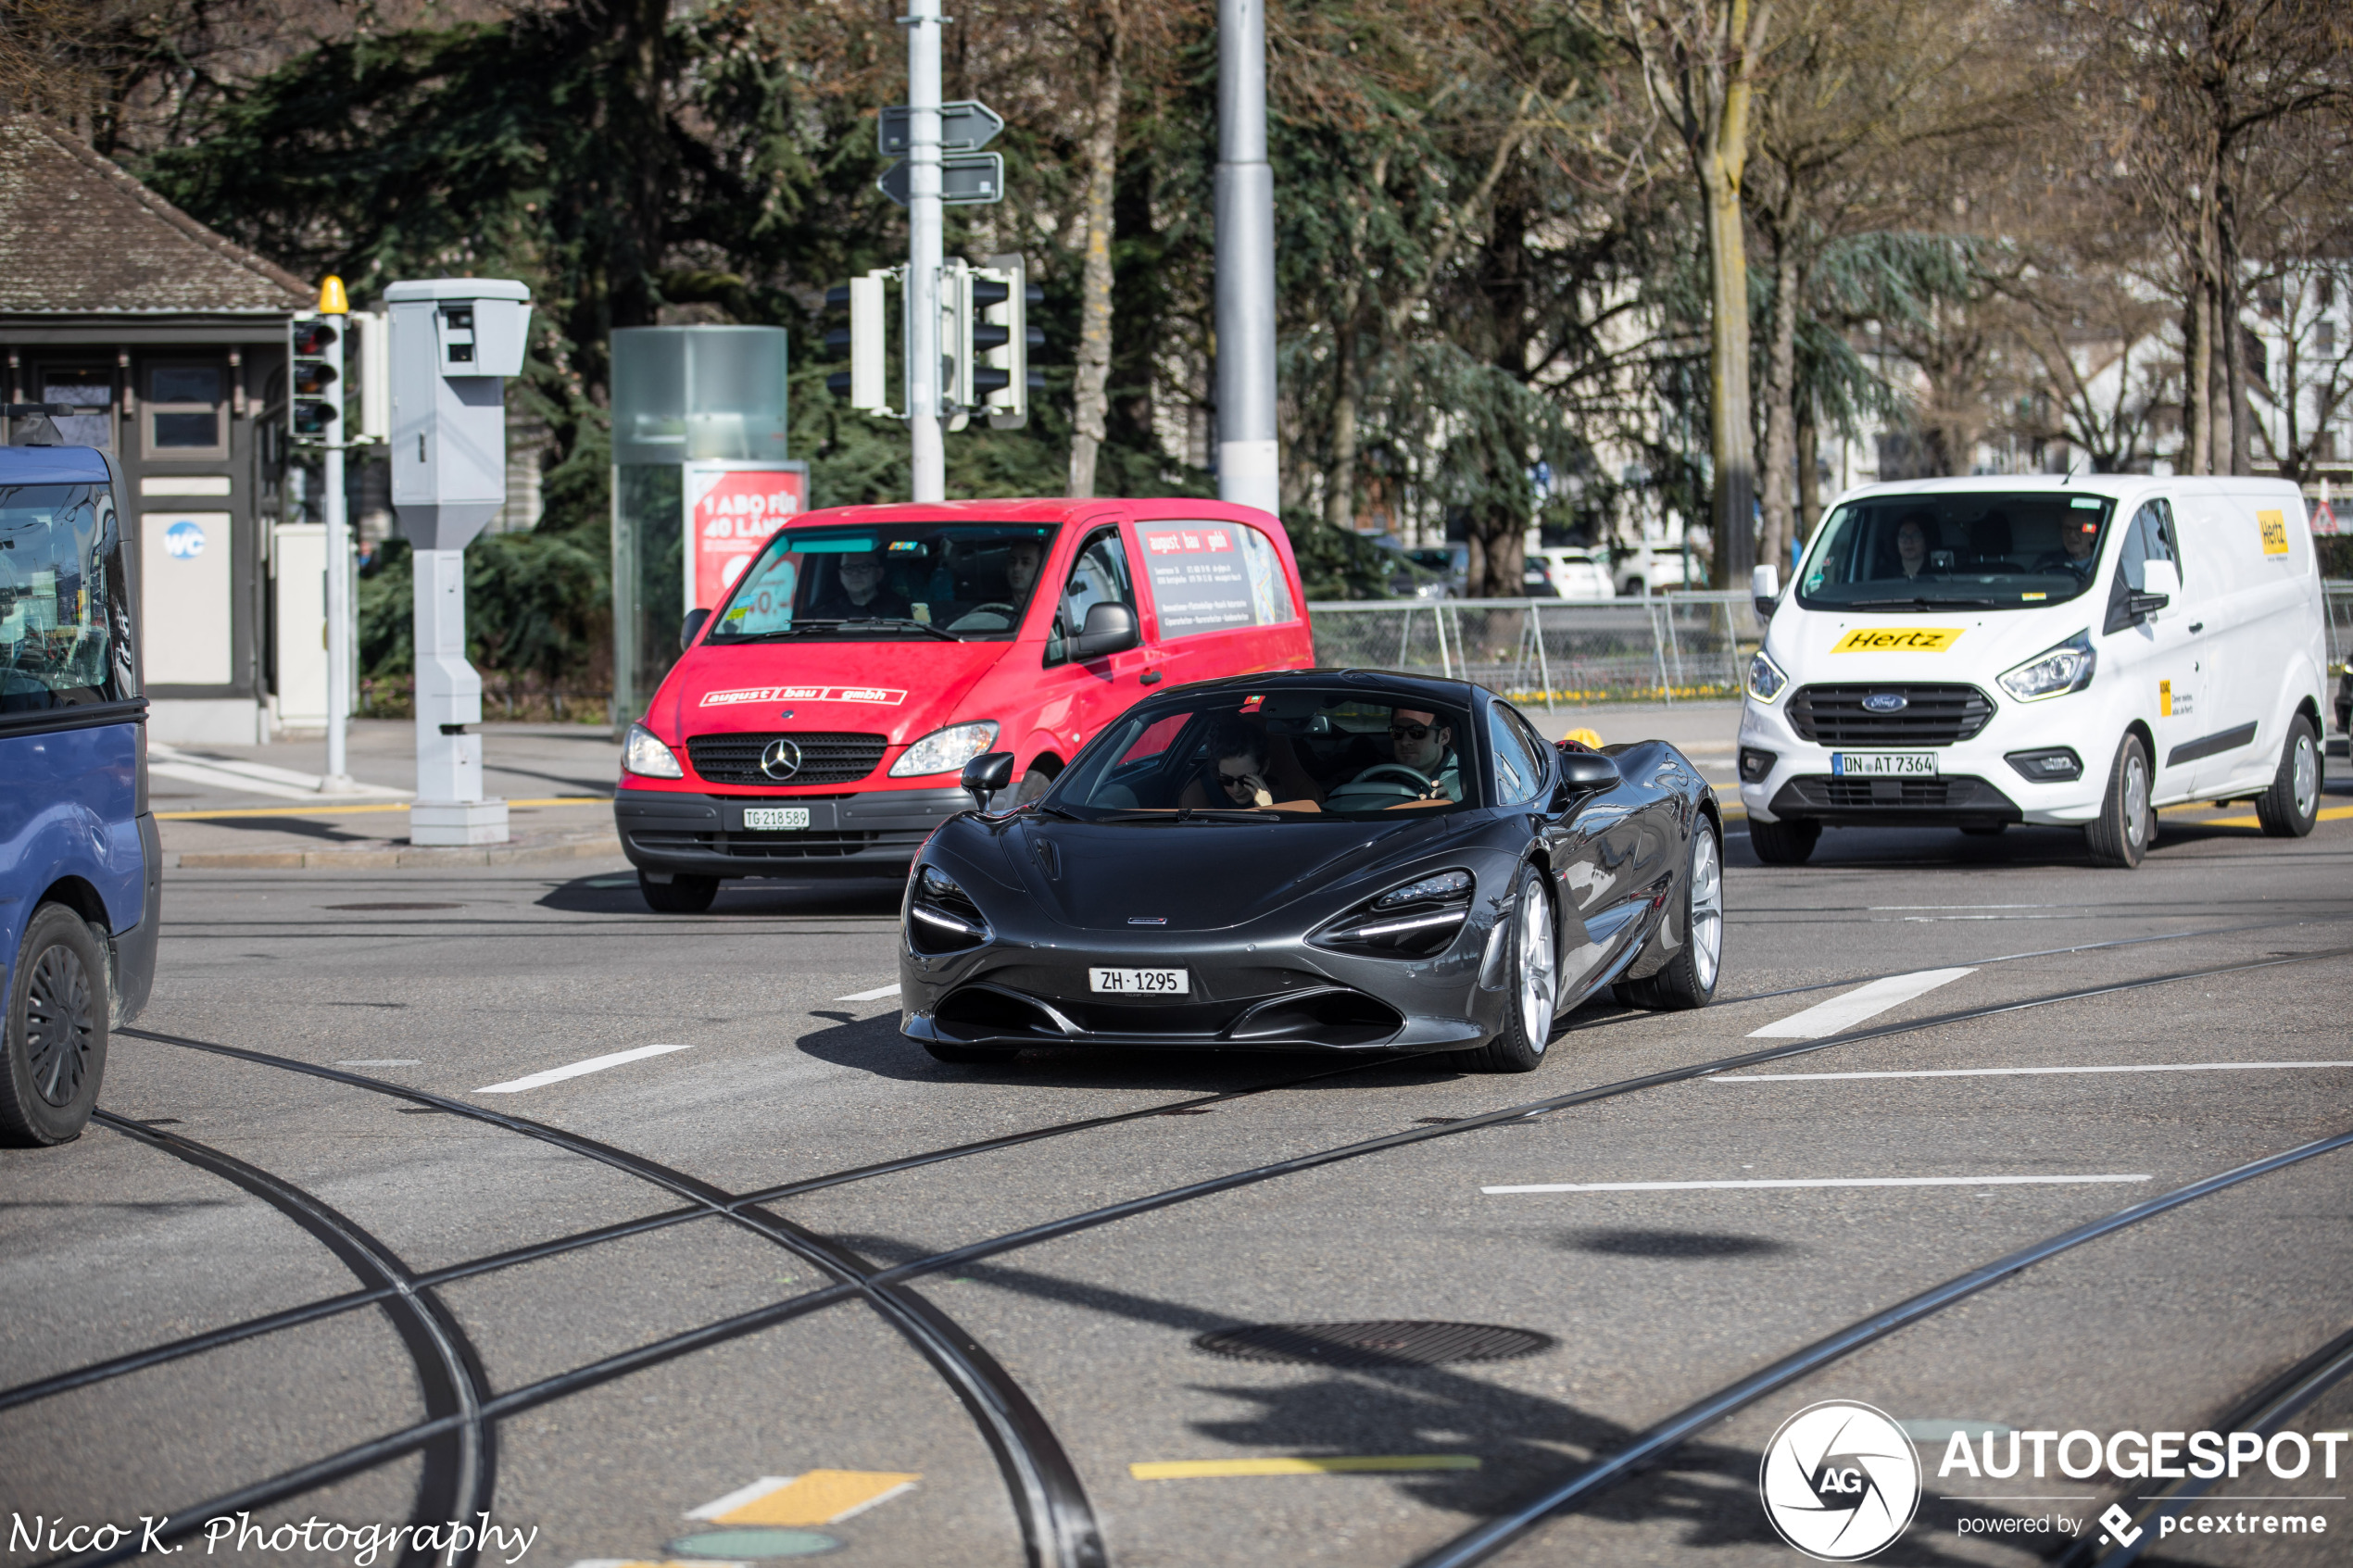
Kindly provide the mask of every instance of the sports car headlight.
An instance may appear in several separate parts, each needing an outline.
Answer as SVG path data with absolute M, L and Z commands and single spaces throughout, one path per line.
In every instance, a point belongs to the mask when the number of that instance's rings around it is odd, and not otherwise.
M 1788 684 L 1788 678 L 1761 648 L 1753 658 L 1747 674 L 1747 691 L 1759 702 L 1770 704 Z
M 2089 684 L 2095 671 L 2096 657 L 2086 630 L 2000 676 L 1998 684 L 2019 701 L 2034 701 L 2080 690 Z
M 887 771 L 890 777 L 911 777 L 959 771 L 967 761 L 988 751 L 995 740 L 1000 727 L 995 721 L 977 721 L 950 726 L 933 732 L 911 745 Z
M 1470 872 L 1457 869 L 1434 873 L 1390 890 L 1361 905 L 1314 939 L 1320 945 L 1362 955 L 1398 959 L 1432 958 L 1451 945 L 1468 915 L 1475 884 Z
M 623 771 L 642 777 L 670 779 L 683 779 L 683 770 L 673 750 L 640 724 L 633 723 L 626 733 L 623 760 Z
M 907 937 L 917 952 L 931 954 L 952 953 L 988 941 L 991 935 L 986 921 L 975 904 L 952 879 L 931 865 L 919 864 L 912 873 L 907 910 Z

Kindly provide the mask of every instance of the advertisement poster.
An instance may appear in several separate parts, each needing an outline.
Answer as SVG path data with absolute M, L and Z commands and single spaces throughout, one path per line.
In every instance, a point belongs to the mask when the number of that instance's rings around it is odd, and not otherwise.
M 1164 638 L 1267 624 L 1291 618 L 1273 547 L 1254 531 L 1239 524 L 1190 522 L 1172 524 L 1146 523 L 1139 525 L 1148 579 Z
M 807 464 L 749 464 L 728 462 L 691 462 L 684 465 L 685 534 L 686 542 L 686 609 L 712 608 L 783 521 L 807 507 Z

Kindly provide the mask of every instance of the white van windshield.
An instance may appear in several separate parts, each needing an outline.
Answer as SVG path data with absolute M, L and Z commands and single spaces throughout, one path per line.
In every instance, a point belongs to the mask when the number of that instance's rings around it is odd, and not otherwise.
M 1877 495 L 1843 504 L 1831 515 L 1805 560 L 1797 588 L 1798 602 L 1807 608 L 1894 610 L 1939 608 L 2029 608 L 2072 599 L 2091 587 L 2114 502 L 2105 497 L 2047 492 L 1956 492 Z

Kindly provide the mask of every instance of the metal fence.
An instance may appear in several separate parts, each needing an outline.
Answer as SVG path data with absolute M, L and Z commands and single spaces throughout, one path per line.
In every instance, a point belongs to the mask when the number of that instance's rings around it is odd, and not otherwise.
M 1760 644 L 1763 630 L 1748 595 L 1710 590 L 1643 598 L 1590 602 L 1529 599 L 1326 602 L 1309 605 L 1318 665 L 1330 668 L 1352 666 L 1426 672 L 1478 682 L 1529 706 L 1606 702 L 1722 700 L 1738 697 L 1747 660 Z M 2326 583 L 2329 659 L 2333 671 L 2353 659 L 2353 581 Z
M 1318 665 L 1409 671 L 1472 680 L 1529 705 L 1590 704 L 1594 702 L 1720 700 L 1738 696 L 1746 661 L 1763 632 L 1747 594 L 1696 592 L 1651 597 L 1593 602 L 1530 599 L 1326 602 L 1309 606 Z

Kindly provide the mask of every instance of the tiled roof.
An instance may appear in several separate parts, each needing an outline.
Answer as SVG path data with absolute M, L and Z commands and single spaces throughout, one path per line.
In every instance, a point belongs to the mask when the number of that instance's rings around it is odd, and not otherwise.
M 296 276 L 224 238 L 170 205 L 67 132 L 31 116 L 0 117 L 0 315 L 294 311 L 308 307 L 313 293 Z

